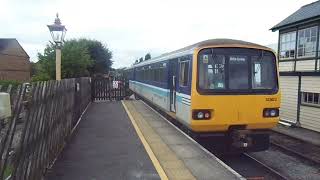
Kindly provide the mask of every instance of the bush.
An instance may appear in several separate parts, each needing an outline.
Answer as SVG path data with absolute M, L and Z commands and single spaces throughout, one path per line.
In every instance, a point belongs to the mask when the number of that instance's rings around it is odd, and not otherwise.
M 47 74 L 40 74 L 35 76 L 34 75 L 31 79 L 31 82 L 43 81 L 47 81 L 50 80 L 50 76 Z
M 21 82 L 13 80 L 0 80 L 0 86 L 2 86 L 1 89 L 6 88 L 11 84 L 12 85 L 14 86 L 12 87 L 15 87 L 21 84 Z

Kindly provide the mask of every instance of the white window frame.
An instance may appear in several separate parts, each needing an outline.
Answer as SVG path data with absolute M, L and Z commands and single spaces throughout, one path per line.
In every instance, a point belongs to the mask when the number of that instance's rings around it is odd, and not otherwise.
M 320 109 L 320 93 L 308 92 L 301 92 L 301 104 L 303 105 L 312 106 L 319 107 Z M 316 103 L 314 96 L 315 98 L 315 94 L 319 95 L 318 96 L 318 100 Z M 309 102 L 309 95 L 312 95 L 312 102 Z M 307 98 L 307 100 L 305 100 L 305 95 Z
M 302 58 L 315 57 L 317 49 L 316 50 L 318 39 L 317 35 L 318 33 L 318 26 L 314 26 L 310 27 L 301 29 L 298 30 L 298 34 L 297 45 L 296 52 L 297 58 Z M 306 55 L 306 51 L 307 43 L 312 43 L 310 42 L 314 42 L 313 45 L 313 55 Z M 312 32 L 311 29 L 312 29 L 315 28 L 316 30 L 315 36 L 312 36 Z M 299 49 L 302 49 L 303 52 L 301 56 L 299 56 Z M 304 34 L 302 38 L 300 37 L 300 33 L 304 33 Z M 300 40 L 304 42 L 301 48 Z M 308 29 L 309 31 L 310 29 L 310 33 L 306 34 Z M 316 39 L 314 40 L 316 41 L 311 41 L 312 38 Z M 310 53 L 309 51 L 308 53 Z
M 279 43 L 279 59 L 283 60 L 290 59 L 294 59 L 297 53 L 296 47 L 297 41 L 296 37 L 297 33 L 297 31 L 292 31 L 288 32 L 280 34 Z M 281 53 L 287 51 L 289 51 L 289 57 L 281 57 Z M 291 47 L 292 45 L 293 44 L 294 44 L 294 48 L 287 48 L 284 50 L 283 51 L 283 46 L 286 46 Z M 293 50 L 294 50 L 294 54 L 291 58 L 290 54 L 290 51 Z M 284 41 L 283 39 L 284 37 Z M 290 39 L 287 39 L 288 38 Z

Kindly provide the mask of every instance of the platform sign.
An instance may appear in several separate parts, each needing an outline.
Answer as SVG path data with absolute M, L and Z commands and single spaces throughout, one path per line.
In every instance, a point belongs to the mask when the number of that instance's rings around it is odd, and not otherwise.
M 119 87 L 119 81 L 113 81 L 113 87 L 114 89 L 118 89 Z

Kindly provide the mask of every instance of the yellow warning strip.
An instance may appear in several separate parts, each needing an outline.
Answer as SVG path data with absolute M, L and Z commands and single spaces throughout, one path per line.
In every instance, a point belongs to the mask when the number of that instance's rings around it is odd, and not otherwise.
M 168 178 L 158 160 L 152 150 L 150 146 L 147 142 L 141 131 L 138 126 L 131 114 L 124 102 L 125 101 L 121 101 L 123 106 L 127 113 L 129 118 L 131 121 L 142 143 L 150 158 L 155 168 L 159 175 L 162 180 L 168 180 Z

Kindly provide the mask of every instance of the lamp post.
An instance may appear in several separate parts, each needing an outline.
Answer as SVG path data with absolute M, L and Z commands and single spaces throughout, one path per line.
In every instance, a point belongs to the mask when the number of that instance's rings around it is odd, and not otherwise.
M 53 25 L 47 25 L 51 34 L 53 40 L 56 44 L 56 80 L 61 80 L 61 51 L 62 43 L 63 43 L 66 32 L 67 31 L 64 25 L 62 25 L 58 15 L 58 13 L 57 12 L 56 17 Z

